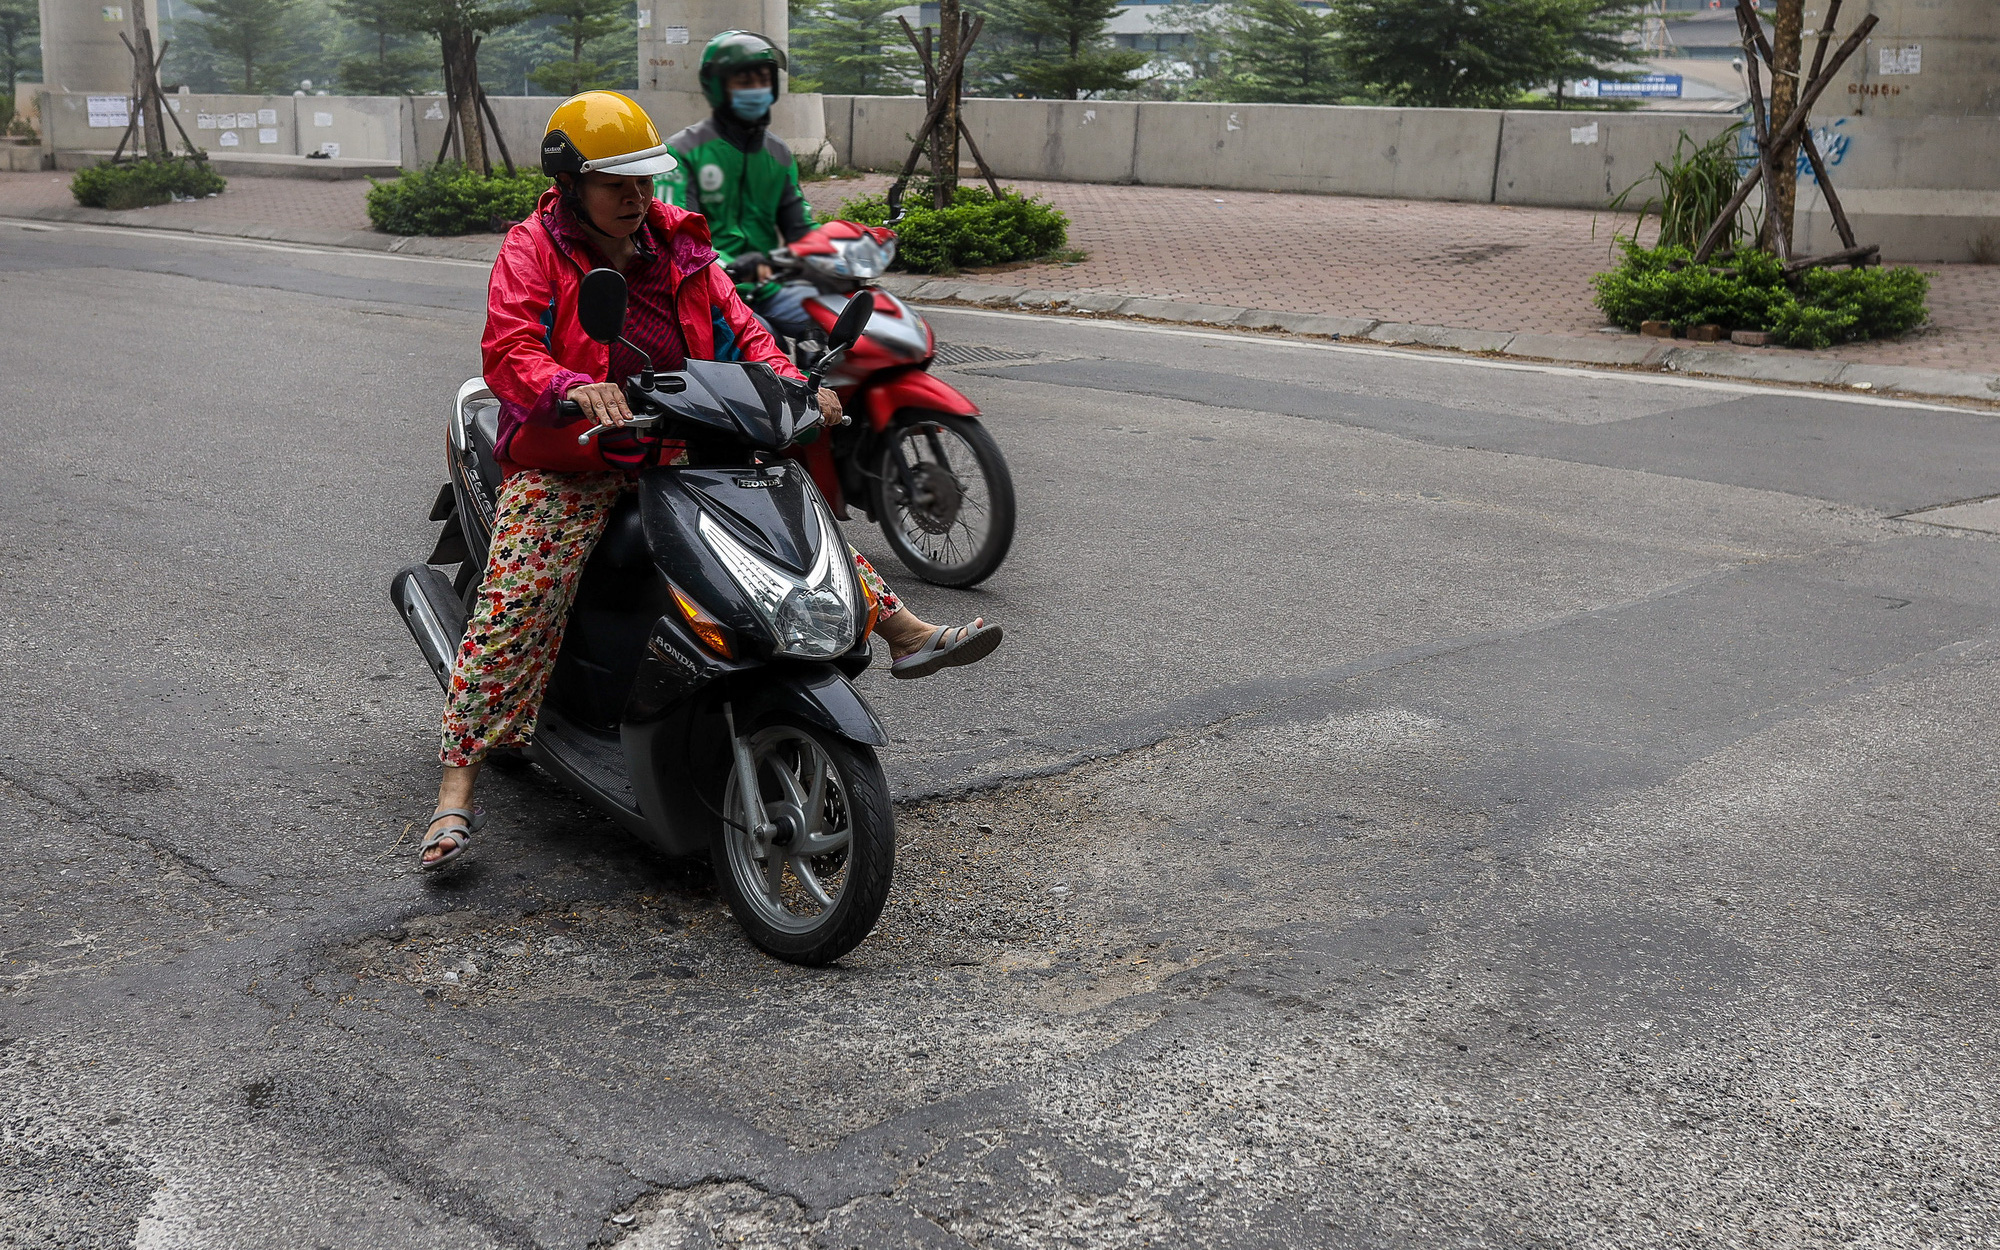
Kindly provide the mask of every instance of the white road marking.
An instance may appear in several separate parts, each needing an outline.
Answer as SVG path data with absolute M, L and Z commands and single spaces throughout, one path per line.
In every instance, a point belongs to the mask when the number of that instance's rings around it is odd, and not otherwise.
M 143 234 L 152 239 L 243 247 L 294 254 L 388 260 L 491 270 L 491 263 L 448 258 L 417 256 L 355 248 L 319 248 L 141 226 L 106 226 L 87 224 L 53 224 L 0 217 L 0 223 L 29 230 L 54 232 L 69 231 L 129 235 Z
M 1076 323 L 1127 333 L 1155 334 L 1217 342 L 1299 350 L 1345 353 L 1402 361 L 1603 380 L 1616 379 L 1647 385 L 1679 387 L 1738 395 L 1781 393 L 1859 405 L 1961 414 L 1983 411 L 1975 407 L 1897 399 L 1773 383 L 1720 381 L 1667 373 L 1638 373 L 1611 367 L 1599 368 L 1491 360 L 1484 357 L 1353 344 L 1181 329 L 1136 322 L 916 303 L 927 315 L 968 316 L 1046 324 L 1052 321 Z

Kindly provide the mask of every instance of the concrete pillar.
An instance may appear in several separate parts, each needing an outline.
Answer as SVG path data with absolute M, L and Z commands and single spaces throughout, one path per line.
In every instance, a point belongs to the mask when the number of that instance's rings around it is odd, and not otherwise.
M 105 94 L 130 92 L 134 61 L 118 34 L 132 37 L 136 7 L 145 5 L 145 17 L 158 42 L 157 7 L 149 0 L 116 0 L 108 5 L 99 0 L 39 0 L 44 87 L 49 91 Z
M 1881 19 L 1867 43 L 1858 51 L 1823 101 L 1820 113 L 1891 118 L 2000 116 L 2000 7 L 1991 0 L 1865 0 L 1858 5 L 1849 0 L 1839 15 L 1840 38 L 1867 12 Z M 1823 20 L 1826 0 L 1808 0 L 1807 30 L 1816 30 Z M 1809 63 L 1813 41 L 1808 38 L 1806 54 Z
M 1881 20 L 1820 101 L 1812 119 L 1835 184 L 1860 242 L 1880 244 L 1885 260 L 1915 262 L 2000 261 L 2000 74 L 2000 6 L 1992 0 L 1847 0 L 1837 20 L 1843 38 L 1866 13 Z M 1830 252 L 1841 246 L 1818 186 L 1801 182 L 1799 249 L 1807 254 Z M 1807 0 L 1807 32 L 1823 24 L 1827 0 Z M 1814 41 L 1809 34 L 1806 52 L 1808 66 Z
M 673 133 L 707 115 L 711 109 L 701 91 L 698 72 L 702 49 L 714 35 L 730 29 L 748 29 L 765 36 L 781 49 L 788 49 L 788 9 L 785 0 L 638 0 L 638 99 L 664 135 Z M 787 88 L 774 109 L 770 128 L 803 157 L 826 148 L 823 100 L 817 93 L 794 97 Z
M 640 26 L 638 33 L 639 85 L 641 90 L 699 95 L 698 68 L 702 49 L 714 35 L 729 29 L 749 29 L 765 36 L 780 48 L 788 48 L 788 9 L 783 0 L 637 0 Z

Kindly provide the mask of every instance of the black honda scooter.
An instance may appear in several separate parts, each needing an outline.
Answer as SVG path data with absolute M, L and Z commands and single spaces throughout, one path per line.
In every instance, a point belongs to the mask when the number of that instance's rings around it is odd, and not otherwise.
M 686 442 L 688 463 L 643 467 L 634 493 L 619 501 L 583 574 L 527 757 L 666 854 L 709 855 L 728 904 L 753 942 L 779 959 L 816 966 L 839 958 L 869 934 L 884 905 L 893 870 L 894 830 L 889 790 L 875 751 L 889 739 L 851 680 L 871 663 L 867 628 L 875 611 L 832 516 L 803 466 L 777 453 L 826 432 L 816 393 L 834 354 L 854 343 L 872 310 L 858 298 L 844 311 L 829 340 L 830 352 L 802 384 L 759 364 L 691 360 L 682 372 L 642 372 L 625 383 L 635 429 Z M 477 377 L 461 386 L 446 439 L 449 477 L 430 513 L 445 526 L 431 556 L 395 576 L 391 595 L 441 685 L 447 688 L 488 549 L 501 476 L 494 454 L 499 403 Z M 586 274 L 578 296 L 579 322 L 600 343 L 619 341 L 626 312 L 626 283 L 615 270 Z M 439 568 L 457 564 L 456 582 Z

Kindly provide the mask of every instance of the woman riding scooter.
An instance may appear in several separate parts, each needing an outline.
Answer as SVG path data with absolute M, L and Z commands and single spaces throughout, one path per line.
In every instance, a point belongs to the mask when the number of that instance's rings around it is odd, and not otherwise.
M 481 819 L 472 809 L 473 782 L 491 751 L 524 745 L 532 735 L 580 574 L 614 505 L 652 449 L 623 427 L 632 417 L 619 379 L 640 372 L 646 355 L 658 370 L 679 370 L 689 358 L 762 361 L 789 378 L 802 377 L 742 302 L 718 265 L 702 217 L 652 199 L 650 182 L 676 165 L 644 110 L 621 94 L 599 91 L 573 96 L 552 114 L 542 148 L 543 170 L 557 179 L 528 220 L 510 230 L 493 268 L 483 346 L 484 380 L 502 403 L 497 452 L 505 470 L 484 575 L 454 667 L 443 720 L 442 777 L 437 807 L 419 854 L 427 870 L 462 858 Z M 894 676 L 916 677 L 981 659 L 998 646 L 1002 631 L 980 619 L 962 627 L 932 627 L 901 604 L 857 551 L 856 569 L 882 605 L 878 629 L 890 645 Z M 577 322 L 575 294 L 584 274 L 596 266 L 621 270 L 629 287 L 625 339 L 607 349 L 587 336 Z M 583 449 L 575 436 L 587 422 L 613 428 Z M 829 421 L 839 421 L 839 399 L 823 389 L 819 400 Z M 575 402 L 585 418 L 567 426 L 558 404 Z

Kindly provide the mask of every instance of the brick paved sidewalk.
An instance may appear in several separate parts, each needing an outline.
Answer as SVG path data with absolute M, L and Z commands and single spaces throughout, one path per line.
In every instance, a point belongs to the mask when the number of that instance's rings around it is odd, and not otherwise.
M 1497 331 L 1556 334 L 1603 342 L 1602 320 L 1590 302 L 1589 278 L 1609 265 L 1613 230 L 1629 229 L 1630 218 L 1580 211 L 1457 203 L 1020 181 L 1019 190 L 1045 197 L 1072 217 L 1071 243 L 1088 255 L 1075 264 L 1015 266 L 988 280 L 1054 290 L 1103 292 L 1192 302 Z M 1990 373 L 2000 370 L 2000 266 L 1925 265 L 1932 274 L 1932 326 L 1898 341 L 1843 346 L 1824 354 L 1840 360 Z M 367 230 L 363 202 L 369 183 L 238 177 L 218 198 L 141 210 L 147 223 L 222 230 L 234 225 L 341 231 Z M 71 206 L 65 174 L 0 174 L 0 215 Z M 807 183 L 816 213 L 828 215 L 845 199 L 886 189 L 886 175 Z
M 1591 302 L 1590 278 L 1611 266 L 1613 231 L 1630 231 L 1630 215 L 1445 202 L 1023 181 L 1010 185 L 1048 200 L 1071 217 L 1070 243 L 1089 255 L 1077 264 L 1015 266 L 983 271 L 988 281 L 1051 290 L 1104 292 L 1236 307 L 1325 314 L 1470 329 L 1570 335 L 1602 341 L 1604 320 Z M 2000 370 L 2000 266 L 1930 265 L 1932 326 L 1899 340 L 1845 345 L 1823 354 L 1854 362 L 1992 373 Z M 832 211 L 846 198 L 885 191 L 889 177 L 873 174 L 859 179 L 808 184 L 815 212 Z

